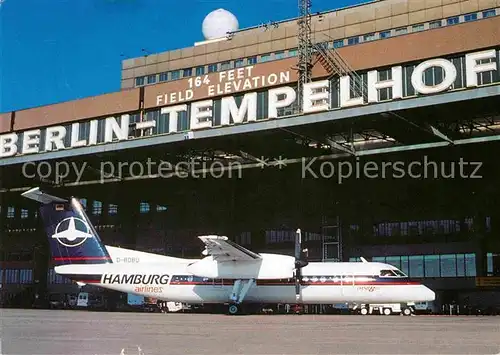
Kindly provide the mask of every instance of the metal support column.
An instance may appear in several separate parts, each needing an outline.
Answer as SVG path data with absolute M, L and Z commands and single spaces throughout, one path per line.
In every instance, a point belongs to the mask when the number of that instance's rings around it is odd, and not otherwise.
M 35 232 L 37 241 L 33 247 L 33 285 L 34 293 L 38 294 L 39 300 L 45 299 L 49 291 L 48 278 L 48 273 L 51 257 L 51 253 L 49 247 L 49 243 L 45 242 L 47 238 L 43 222 L 39 216 L 36 222 L 37 227 Z
M 326 220 L 323 221 L 322 232 L 322 251 L 323 249 L 322 258 L 322 262 L 339 262 L 343 261 L 342 248 L 342 235 L 340 219 L 338 216 L 332 221 Z
M 311 0 L 299 0 L 298 3 L 299 12 L 298 27 L 298 64 L 297 62 L 298 70 L 298 81 L 297 100 L 299 112 L 302 112 L 303 88 L 304 84 L 311 82 L 312 62 L 312 51 L 311 34 L 312 30 L 311 25 Z
M 137 244 L 137 235 L 140 211 L 139 210 L 139 200 L 126 198 L 120 201 L 118 205 L 118 218 L 120 226 L 120 231 L 123 238 L 123 243 L 122 247 L 126 248 L 135 249 Z
M 5 196 L 7 194 L 1 194 L 0 207 L 0 307 L 5 300 L 3 295 L 4 291 L 5 275 L 4 269 L 3 260 L 5 260 L 5 233 L 7 206 L 7 202 Z

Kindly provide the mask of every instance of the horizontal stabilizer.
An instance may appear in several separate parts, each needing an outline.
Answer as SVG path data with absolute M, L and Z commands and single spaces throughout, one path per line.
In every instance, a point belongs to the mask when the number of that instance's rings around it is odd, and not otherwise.
M 49 204 L 55 202 L 59 202 L 61 203 L 68 202 L 68 200 L 54 196 L 51 195 L 41 191 L 39 187 L 35 187 L 21 194 L 22 196 L 39 202 L 43 204 Z

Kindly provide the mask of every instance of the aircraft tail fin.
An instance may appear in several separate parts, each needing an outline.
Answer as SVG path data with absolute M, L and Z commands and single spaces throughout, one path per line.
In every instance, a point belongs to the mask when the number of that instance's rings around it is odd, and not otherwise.
M 106 248 L 100 239 L 96 231 L 77 198 L 64 199 L 50 195 L 41 191 L 36 187 L 22 194 L 22 196 L 39 202 L 43 205 L 40 208 L 40 216 L 44 223 L 46 233 L 49 240 L 53 263 L 57 266 L 71 264 L 100 264 L 111 263 L 112 260 Z

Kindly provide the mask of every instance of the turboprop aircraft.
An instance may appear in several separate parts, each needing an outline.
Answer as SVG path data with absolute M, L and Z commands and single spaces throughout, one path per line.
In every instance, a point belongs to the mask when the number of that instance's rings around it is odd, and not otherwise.
M 43 192 L 37 187 L 24 192 L 23 196 L 41 203 L 40 212 L 49 241 L 55 272 L 80 284 L 91 284 L 113 290 L 145 296 L 167 301 L 195 304 L 228 304 L 228 314 L 239 314 L 245 304 L 329 304 L 345 302 L 361 304 L 367 307 L 371 304 L 400 303 L 407 311 L 409 303 L 434 301 L 436 293 L 420 283 L 410 280 L 403 272 L 391 265 L 367 261 L 359 262 L 309 262 L 303 257 L 300 234 L 298 229 L 294 256 L 274 254 L 256 253 L 234 243 L 224 236 L 201 236 L 197 237 L 205 244 L 204 257 L 197 259 L 184 259 L 104 245 L 77 198 L 60 198 Z

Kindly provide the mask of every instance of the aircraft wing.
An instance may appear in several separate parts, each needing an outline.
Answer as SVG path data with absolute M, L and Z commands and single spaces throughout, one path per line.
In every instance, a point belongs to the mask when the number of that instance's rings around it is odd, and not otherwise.
M 215 236 L 213 235 L 209 236 L 201 236 L 197 237 L 207 246 L 203 254 L 212 256 L 215 261 L 223 262 L 224 261 L 252 261 L 262 259 L 260 255 L 249 250 L 229 240 L 224 236 Z

